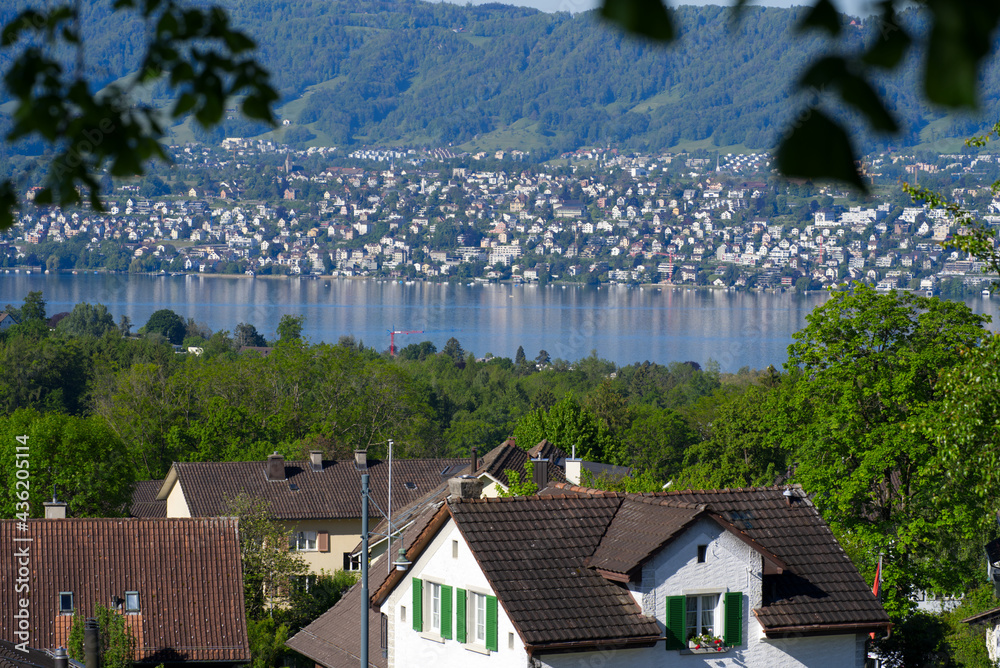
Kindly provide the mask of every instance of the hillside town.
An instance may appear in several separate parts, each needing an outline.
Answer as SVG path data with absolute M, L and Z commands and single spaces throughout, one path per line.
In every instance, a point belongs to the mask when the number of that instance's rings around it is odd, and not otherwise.
M 531 165 L 530 153 L 456 154 L 449 150 L 365 149 L 342 156 L 334 149 L 293 150 L 270 141 L 227 139 L 218 148 L 196 145 L 174 148 L 174 166 L 161 177 L 155 174 L 108 190 L 104 211 L 25 207 L 17 225 L 0 238 L 0 265 L 8 271 L 61 271 L 100 270 L 136 272 L 371 277 L 405 280 L 436 280 L 697 285 L 728 289 L 822 289 L 848 280 L 868 282 L 881 290 L 907 289 L 956 297 L 989 281 L 982 262 L 947 247 L 947 241 L 964 230 L 948 211 L 914 203 L 898 188 L 901 180 L 947 185 L 942 193 L 990 225 L 1000 222 L 1000 202 L 987 187 L 1000 166 L 991 154 L 941 155 L 936 158 L 881 154 L 865 162 L 873 197 L 776 178 L 766 154 L 675 153 L 640 155 L 602 149 L 577 150 L 552 163 Z

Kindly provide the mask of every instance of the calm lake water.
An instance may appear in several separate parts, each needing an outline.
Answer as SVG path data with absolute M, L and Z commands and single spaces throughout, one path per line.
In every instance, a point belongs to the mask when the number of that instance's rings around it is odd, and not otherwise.
M 215 329 L 231 330 L 240 322 L 250 322 L 267 338 L 273 338 L 282 314 L 305 315 L 304 335 L 312 342 L 336 342 L 341 335 L 350 335 L 381 350 L 389 348 L 388 330 L 423 330 L 423 334 L 397 335 L 397 347 L 429 339 L 440 349 L 450 337 L 458 338 L 464 349 L 481 357 L 487 353 L 513 358 L 520 344 L 531 359 L 543 348 L 554 358 L 577 360 L 595 350 L 599 356 L 623 365 L 635 362 L 718 361 L 723 371 L 783 365 L 793 333 L 805 325 L 805 316 L 828 295 L 762 294 L 663 288 L 587 287 L 489 285 L 405 284 L 345 279 L 275 279 L 209 276 L 51 275 L 0 274 L 0 308 L 7 303 L 19 305 L 30 290 L 42 290 L 49 315 L 69 310 L 80 301 L 105 304 L 116 318 L 127 314 L 137 329 L 157 310 L 166 307 Z M 975 311 L 992 315 L 995 323 L 1000 320 L 999 301 L 976 298 L 967 302 Z

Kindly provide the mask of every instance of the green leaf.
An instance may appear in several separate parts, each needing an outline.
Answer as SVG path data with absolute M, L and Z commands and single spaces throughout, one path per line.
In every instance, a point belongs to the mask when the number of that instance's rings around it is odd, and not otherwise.
M 809 10 L 798 26 L 799 32 L 803 32 L 813 29 L 817 29 L 826 30 L 831 36 L 835 37 L 840 33 L 841 27 L 841 16 L 830 0 L 818 0 Z
M 927 0 L 927 5 L 933 16 L 933 25 L 928 41 L 924 86 L 928 99 L 936 103 L 954 107 L 976 108 L 977 103 L 977 89 L 980 63 L 992 50 L 992 35 L 1000 19 L 1000 3 L 980 0 Z
M 171 113 L 174 118 L 178 118 L 194 108 L 197 100 L 195 96 L 189 93 L 183 93 L 176 103 Z
M 779 170 L 787 176 L 814 179 L 830 179 L 850 183 L 865 193 L 867 189 L 856 167 L 854 151 L 848 136 L 842 127 L 817 109 L 809 109 L 796 123 L 791 133 L 784 138 L 776 153 L 776 159 Z
M 675 38 L 675 32 L 670 13 L 660 0 L 604 0 L 601 10 L 601 16 L 606 19 L 617 24 L 628 31 L 657 41 L 670 42 Z
M 868 65 L 889 69 L 895 68 L 901 61 L 912 41 L 896 16 L 891 1 L 883 4 L 883 13 L 873 19 L 876 23 L 876 27 L 879 33 L 879 37 L 862 56 L 862 62 Z

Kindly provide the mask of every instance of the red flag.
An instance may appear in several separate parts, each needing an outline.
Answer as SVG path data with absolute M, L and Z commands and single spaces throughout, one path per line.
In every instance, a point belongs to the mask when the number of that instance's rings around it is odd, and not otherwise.
M 878 598 L 880 597 L 881 572 L 882 566 L 882 557 L 880 554 L 879 561 L 877 567 L 873 586 L 872 590 L 873 594 Z
M 872 591 L 876 598 L 880 601 L 881 568 L 882 570 L 882 556 L 880 555 L 873 584 Z M 870 637 L 873 641 L 875 638 L 875 633 L 871 631 Z

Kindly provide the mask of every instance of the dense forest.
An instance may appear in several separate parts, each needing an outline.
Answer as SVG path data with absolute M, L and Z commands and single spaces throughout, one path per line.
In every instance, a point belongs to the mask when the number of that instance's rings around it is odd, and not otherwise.
M 292 124 L 279 135 L 291 143 L 311 142 L 339 146 L 378 144 L 504 146 L 547 153 L 604 144 L 648 150 L 667 149 L 681 142 L 705 141 L 710 145 L 770 149 L 787 123 L 805 104 L 805 94 L 795 92 L 796 77 L 808 60 L 830 45 L 822 35 L 796 31 L 803 9 L 745 8 L 737 25 L 727 7 L 676 7 L 680 38 L 669 49 L 645 43 L 601 22 L 595 12 L 550 14 L 497 4 L 460 6 L 442 3 L 351 0 L 284 2 L 242 0 L 226 4 L 236 24 L 258 39 L 260 61 L 269 69 L 284 98 L 281 114 Z M 982 125 L 973 119 L 950 117 L 921 103 L 911 83 L 921 78 L 916 54 L 898 70 L 874 83 L 902 122 L 903 132 L 893 137 L 872 135 L 860 121 L 852 125 L 864 152 L 889 145 L 906 146 L 946 137 L 964 137 Z M 143 36 L 141 23 L 120 12 L 112 15 L 103 2 L 84 7 L 85 61 L 91 80 L 102 86 L 134 71 Z M 845 19 L 842 48 L 873 40 L 880 30 L 875 19 Z M 255 135 L 267 130 L 233 117 L 204 140 Z M 980 87 L 987 108 L 1000 97 L 1000 73 L 991 65 Z M 902 18 L 914 32 L 925 28 L 918 13 L 909 10 Z M 166 89 L 151 90 L 152 99 L 166 100 Z M 0 9 L 0 20 L 11 17 L 13 9 Z M 0 68 L 11 56 L 0 52 Z
M 619 367 L 594 355 L 573 362 L 519 349 L 514 359 L 476 356 L 453 338 L 439 352 L 431 342 L 408 344 L 395 358 L 345 336 L 334 346 L 301 340 L 302 317 L 283 315 L 275 341 L 266 341 L 249 322 L 216 333 L 165 308 L 139 328 L 100 305 L 78 304 L 71 312 L 49 317 L 42 293 L 29 293 L 22 304 L 6 306 L 20 321 L 0 337 L 0 513 L 12 517 L 15 448 L 24 441 L 31 445 L 33 512 L 55 490 L 75 517 L 125 513 L 134 481 L 164 477 L 172 461 L 260 460 L 274 450 L 298 459 L 313 448 L 339 459 L 362 447 L 378 458 L 390 438 L 404 457 L 466 456 L 473 445 L 483 452 L 511 436 L 526 449 L 545 438 L 590 460 L 633 467 L 632 478 L 592 480 L 589 484 L 635 491 L 801 483 L 859 569 L 871 580 L 880 553 L 884 559 L 884 604 L 897 625 L 882 650 L 896 653 L 906 665 L 923 665 L 915 657 L 970 657 L 986 648 L 958 619 L 931 617 L 914 609 L 913 595 L 924 591 L 969 594 L 958 615 L 993 604 L 988 591 L 979 591 L 983 573 L 982 546 L 998 533 L 993 517 L 998 489 L 1000 390 L 1000 339 L 984 330 L 986 319 L 963 304 L 909 294 L 881 293 L 859 284 L 816 308 L 790 347 L 785 368 L 722 374 L 711 362 L 640 363 Z M 267 344 L 273 348 L 265 357 L 256 349 Z

